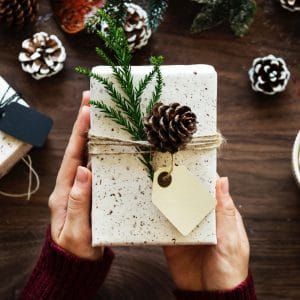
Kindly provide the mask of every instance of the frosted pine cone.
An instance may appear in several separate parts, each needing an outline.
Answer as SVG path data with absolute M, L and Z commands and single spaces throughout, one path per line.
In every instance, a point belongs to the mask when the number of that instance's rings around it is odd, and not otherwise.
M 139 49 L 146 45 L 151 35 L 151 30 L 148 26 L 148 17 L 146 11 L 136 4 L 129 3 L 125 6 L 127 6 L 127 12 L 126 21 L 124 27 L 124 29 L 127 35 L 129 46 L 131 50 Z
M 127 10 L 125 18 L 125 22 L 123 26 L 125 33 L 127 37 L 129 47 L 132 52 L 136 50 L 141 48 L 147 44 L 152 32 L 148 25 L 148 17 L 147 13 L 143 8 L 138 5 L 131 3 L 125 3 Z M 108 29 L 108 24 L 102 21 L 100 30 L 104 33 L 106 33 Z
M 12 27 L 20 28 L 27 23 L 33 22 L 36 18 L 37 13 L 38 9 L 38 0 L 0 0 L 0 22 Z
M 162 152 L 167 152 L 173 153 L 177 152 L 179 148 L 185 145 L 191 141 L 193 134 L 197 131 L 196 123 L 196 116 L 189 107 L 180 105 L 179 103 L 173 103 L 169 105 L 165 105 L 161 103 L 156 103 L 153 108 L 150 114 L 144 118 L 145 133 L 150 144 L 153 145 L 155 150 Z
M 268 55 L 268 56 L 257 58 L 252 62 L 252 67 L 249 71 L 249 75 L 252 85 L 253 90 L 264 93 L 268 95 L 272 95 L 276 93 L 284 91 L 286 87 L 290 77 L 290 73 L 287 67 L 285 62 L 282 58 L 278 58 L 272 55 Z
M 300 11 L 300 0 L 280 0 L 281 6 L 286 9 L 293 12 L 298 11 Z
M 39 79 L 52 76 L 62 70 L 66 56 L 65 48 L 63 46 L 60 40 L 54 35 L 50 35 L 44 32 L 41 32 L 34 34 L 32 38 L 23 41 L 22 46 L 22 50 L 19 55 L 19 60 L 21 63 L 23 70 L 31 74 L 34 79 Z

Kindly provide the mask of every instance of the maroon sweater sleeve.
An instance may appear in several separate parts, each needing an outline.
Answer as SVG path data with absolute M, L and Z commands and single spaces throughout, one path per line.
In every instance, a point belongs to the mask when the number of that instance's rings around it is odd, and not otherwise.
M 37 263 L 31 275 L 20 296 L 20 300 L 63 300 L 70 299 L 74 300 L 91 299 L 96 295 L 97 291 L 103 282 L 110 268 L 114 255 L 110 248 L 104 248 L 103 259 L 96 261 L 92 261 L 79 258 L 67 252 L 54 243 L 51 238 L 50 230 L 48 229 L 45 243 Z
M 177 300 L 257 300 L 256 296 L 255 291 L 253 280 L 251 273 L 249 273 L 247 278 L 240 284 L 235 288 L 231 290 L 221 291 L 193 291 L 174 290 L 174 294 Z

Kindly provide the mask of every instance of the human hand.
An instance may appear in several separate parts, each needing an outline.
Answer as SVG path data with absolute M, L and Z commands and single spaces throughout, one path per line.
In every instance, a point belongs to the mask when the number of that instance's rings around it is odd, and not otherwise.
M 217 205 L 216 209 L 217 229 L 217 240 L 218 244 L 213 246 L 170 246 L 164 247 L 164 251 L 172 277 L 178 289 L 194 291 L 211 291 L 232 289 L 245 280 L 248 274 L 248 267 L 250 250 L 247 236 L 241 216 L 234 204 L 229 192 L 229 185 L 228 178 L 221 178 L 217 180 L 216 191 Z
M 84 92 L 81 107 L 70 138 L 57 178 L 55 187 L 49 199 L 49 206 L 51 214 L 51 235 L 54 242 L 61 247 L 71 253 L 81 258 L 92 260 L 96 260 L 102 257 L 103 247 L 97 247 L 93 248 L 91 245 L 91 229 L 90 220 L 91 192 L 92 178 L 90 170 L 82 166 L 84 148 L 86 144 L 86 137 L 90 124 L 90 112 L 88 104 L 90 96 L 88 92 Z

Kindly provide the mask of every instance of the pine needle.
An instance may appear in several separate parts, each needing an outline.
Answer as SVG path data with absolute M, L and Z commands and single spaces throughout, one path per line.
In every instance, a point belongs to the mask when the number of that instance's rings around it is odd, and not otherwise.
M 104 9 L 98 11 L 97 15 L 98 21 L 107 23 L 108 27 L 107 34 L 95 29 L 94 31 L 105 44 L 107 50 L 96 47 L 96 52 L 103 61 L 112 68 L 112 73 L 114 78 L 120 86 L 121 92 L 116 89 L 112 81 L 83 67 L 77 67 L 76 71 L 91 78 L 93 78 L 102 84 L 115 106 L 112 107 L 102 101 L 91 100 L 90 104 L 98 108 L 106 117 L 111 119 L 115 122 L 120 125 L 122 129 L 128 132 L 134 140 L 145 140 L 146 138 L 143 125 L 144 113 L 141 108 L 141 99 L 144 92 L 151 81 L 156 78 L 154 89 L 152 96 L 147 106 L 146 112 L 150 111 L 155 103 L 160 100 L 163 84 L 163 79 L 161 74 L 160 67 L 163 62 L 163 56 L 150 57 L 150 62 L 153 66 L 153 69 L 141 79 L 136 87 L 134 86 L 131 65 L 132 55 L 130 51 L 124 30 L 115 23 Z M 143 153 L 139 159 L 147 168 L 149 177 L 152 178 L 153 174 L 153 169 L 151 163 L 151 155 L 147 153 Z M 106 50 L 113 52 L 112 59 Z

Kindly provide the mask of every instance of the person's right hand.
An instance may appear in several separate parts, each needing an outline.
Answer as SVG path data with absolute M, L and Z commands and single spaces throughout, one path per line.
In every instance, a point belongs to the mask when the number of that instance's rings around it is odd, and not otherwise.
M 221 178 L 217 181 L 216 190 L 217 206 L 216 210 L 217 226 L 217 245 L 213 246 L 172 246 L 164 247 L 165 255 L 174 281 L 178 289 L 194 291 L 209 291 L 233 289 L 243 281 L 245 280 L 248 274 L 249 252 L 249 244 L 247 236 L 240 213 L 237 210 L 229 193 L 229 184 L 227 178 Z
M 49 205 L 51 213 L 51 236 L 53 240 L 57 245 L 78 257 L 90 260 L 97 260 L 102 257 L 103 247 L 92 247 L 91 241 L 92 237 L 90 220 L 91 202 L 92 175 L 90 170 L 83 166 L 83 157 L 87 139 L 87 135 L 90 125 L 90 109 L 88 104 L 90 97 L 89 92 L 84 92 L 81 107 L 70 138 L 57 178 L 55 187 L 49 199 Z

